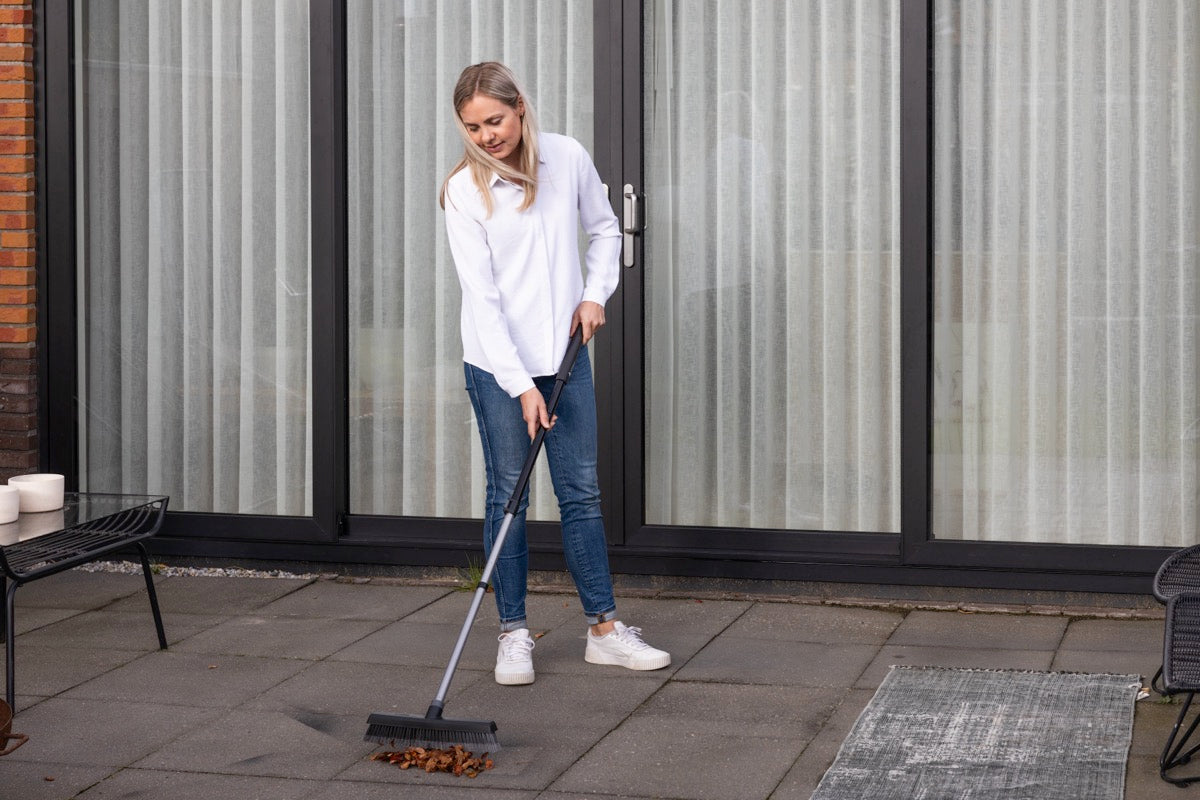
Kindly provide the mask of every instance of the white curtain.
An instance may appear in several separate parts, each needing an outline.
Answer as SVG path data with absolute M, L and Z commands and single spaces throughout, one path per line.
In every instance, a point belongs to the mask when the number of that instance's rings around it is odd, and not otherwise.
M 533 100 L 543 130 L 573 135 L 591 149 L 594 135 L 592 3 L 509 0 L 502 2 L 357 0 L 348 4 L 350 400 L 351 509 L 354 513 L 449 517 L 483 517 L 484 468 L 471 407 L 465 391 L 459 322 L 460 292 L 436 197 L 443 179 L 462 153 L 462 143 L 453 125 L 452 90 L 462 68 L 484 60 L 500 60 L 514 69 Z M 557 509 L 543 457 L 531 487 L 530 519 L 557 519 Z
M 899 424 L 898 3 L 881 0 L 730 3 L 716 0 L 658 0 L 646 4 L 646 357 L 646 515 L 649 523 L 798 529 L 893 532 L 899 530 Z
M 1200 150 L 1200 4 L 1193 0 L 939 0 L 935 5 L 935 213 L 934 534 L 942 538 L 1172 546 L 1197 542 L 1198 488 L 1200 313 Z
M 78 119 L 80 379 L 81 479 L 87 490 L 167 493 L 175 510 L 307 515 L 311 513 L 309 113 L 308 3 L 303 0 L 81 0 L 76 6 Z

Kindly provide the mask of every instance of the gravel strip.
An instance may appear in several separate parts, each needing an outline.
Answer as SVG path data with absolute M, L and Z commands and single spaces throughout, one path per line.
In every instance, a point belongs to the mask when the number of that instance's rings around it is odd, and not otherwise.
M 299 579 L 315 579 L 321 576 L 314 573 L 297 574 L 280 570 L 272 570 L 266 571 L 234 567 L 230 568 L 207 568 L 171 566 L 151 563 L 151 568 L 155 574 L 170 577 L 243 577 Z M 74 568 L 86 572 L 105 572 L 127 574 L 142 574 L 141 563 L 128 561 L 96 561 Z

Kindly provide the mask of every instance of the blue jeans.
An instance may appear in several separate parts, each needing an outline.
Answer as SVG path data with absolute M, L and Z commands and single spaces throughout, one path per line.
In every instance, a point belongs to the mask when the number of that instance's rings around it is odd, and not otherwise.
M 597 429 L 594 392 L 587 348 L 582 348 L 556 408 L 557 421 L 544 439 L 544 449 L 559 506 L 565 558 L 589 625 L 616 617 L 597 477 Z M 485 554 L 489 555 L 531 444 L 519 401 L 500 388 L 492 374 L 470 364 L 465 364 L 466 387 L 474 409 L 482 444 L 487 476 L 484 534 Z M 529 489 L 525 490 L 491 577 L 502 630 L 509 631 L 525 627 L 528 554 L 525 520 Z M 555 376 L 534 377 L 535 384 L 548 402 Z

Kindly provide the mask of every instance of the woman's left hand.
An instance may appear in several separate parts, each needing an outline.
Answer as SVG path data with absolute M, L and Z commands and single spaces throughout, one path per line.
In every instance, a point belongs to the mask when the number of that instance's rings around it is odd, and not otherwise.
M 592 301 L 585 300 L 581 302 L 574 313 L 569 334 L 573 335 L 577 327 L 583 326 L 583 344 L 587 344 L 597 330 L 605 324 L 605 315 L 603 306 Z

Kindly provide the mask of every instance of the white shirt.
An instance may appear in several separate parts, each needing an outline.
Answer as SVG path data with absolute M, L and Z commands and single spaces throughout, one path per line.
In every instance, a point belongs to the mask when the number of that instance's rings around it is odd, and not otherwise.
M 539 137 L 538 191 L 534 205 L 522 213 L 517 210 L 524 197 L 523 190 L 493 173 L 490 184 L 494 207 L 490 218 L 468 167 L 459 171 L 447 183 L 445 217 L 449 242 L 462 290 L 461 329 L 465 361 L 494 375 L 499 385 L 514 399 L 534 385 L 532 377 L 556 374 L 568 342 L 572 316 L 582 299 L 604 305 L 618 285 L 621 231 L 592 160 L 580 142 L 565 136 L 542 132 Z M 586 255 L 586 285 L 580 266 L 578 230 L 581 224 L 589 239 Z

